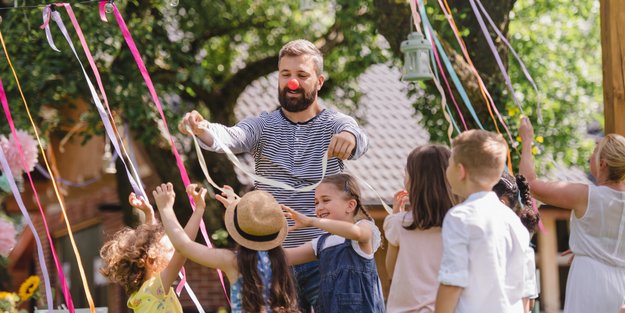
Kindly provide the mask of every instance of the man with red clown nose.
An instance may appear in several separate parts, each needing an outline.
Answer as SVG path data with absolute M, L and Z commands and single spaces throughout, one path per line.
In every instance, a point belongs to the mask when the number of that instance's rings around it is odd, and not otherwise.
M 310 42 L 305 40 L 295 40 L 284 45 L 280 51 L 278 65 L 278 99 L 281 107 L 271 112 L 263 112 L 259 116 L 246 118 L 234 126 L 230 127 L 206 121 L 197 111 L 186 113 L 178 128 L 183 134 L 187 134 L 187 126 L 201 140 L 203 148 L 215 152 L 224 152 L 215 143 L 213 136 L 218 137 L 220 142 L 227 146 L 235 153 L 249 152 L 255 157 L 255 174 L 285 183 L 295 188 L 305 187 L 320 181 L 322 173 L 322 159 L 327 149 L 328 159 L 326 176 L 341 173 L 344 167 L 343 160 L 357 158 L 364 154 L 368 147 L 368 140 L 363 131 L 352 117 L 323 107 L 318 103 L 318 93 L 324 82 L 322 53 Z M 315 307 L 319 286 L 319 274 L 317 261 L 293 267 L 298 287 L 298 298 L 302 312 L 311 312 L 311 306 Z M 255 182 L 256 189 L 269 191 L 279 202 L 309 216 L 315 216 L 314 191 L 294 192 L 262 183 Z M 322 231 L 315 228 L 305 228 L 290 232 L 283 244 L 286 248 L 299 246 L 321 235 Z

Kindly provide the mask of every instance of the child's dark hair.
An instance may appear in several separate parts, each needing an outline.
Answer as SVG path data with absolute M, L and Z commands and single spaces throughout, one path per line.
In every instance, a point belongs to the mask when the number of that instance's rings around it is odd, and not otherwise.
M 501 200 L 517 214 L 523 224 L 530 232 L 534 232 L 539 220 L 539 213 L 534 210 L 532 204 L 532 200 L 528 183 L 526 179 L 523 175 L 519 175 L 513 176 L 506 172 L 504 172 L 499 181 L 493 188 L 493 190 Z
M 272 312 L 283 313 L 299 313 L 296 288 L 291 273 L 291 271 L 286 261 L 286 257 L 283 248 L 279 246 L 268 251 L 268 256 L 271 263 L 272 274 L 270 295 L 268 304 Z M 265 312 L 263 296 L 263 283 L 256 265 L 258 261 L 258 252 L 239 245 L 237 253 L 237 263 L 242 279 L 241 299 L 244 312 Z
M 367 219 L 373 221 L 373 219 L 370 215 L 366 208 L 362 203 L 361 196 L 361 191 L 356 179 L 352 176 L 346 173 L 336 174 L 336 175 L 327 176 L 320 182 L 323 184 L 332 184 L 338 189 L 346 193 L 349 199 L 354 199 L 356 202 L 356 208 L 354 212 L 354 216 L 358 216 L 360 214 L 364 215 Z
M 406 168 L 408 179 L 409 206 L 413 217 L 412 223 L 403 227 L 411 231 L 417 228 L 423 230 L 433 227 L 438 227 L 442 226 L 444 217 L 449 209 L 454 206 L 457 201 L 451 190 L 445 174 L 451 152 L 448 147 L 441 145 L 424 145 L 416 148 L 408 155 Z
M 126 227 L 117 232 L 112 238 L 104 244 L 100 251 L 100 255 L 104 262 L 104 266 L 99 270 L 103 275 L 123 287 L 129 296 L 138 290 L 149 275 L 148 271 L 157 271 L 165 268 L 169 260 L 166 258 L 164 253 L 168 248 L 161 244 L 161 240 L 165 233 L 163 227 L 159 224 L 141 224 L 135 229 Z

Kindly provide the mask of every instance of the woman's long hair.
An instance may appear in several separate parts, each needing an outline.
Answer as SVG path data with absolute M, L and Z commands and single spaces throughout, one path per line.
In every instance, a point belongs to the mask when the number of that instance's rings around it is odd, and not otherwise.
M 299 313 L 296 289 L 289 266 L 287 264 L 285 254 L 283 248 L 279 246 L 268 251 L 268 256 L 271 263 L 272 277 L 268 304 L 272 311 L 278 313 Z M 242 278 L 242 288 L 241 293 L 243 312 L 265 312 L 265 305 L 263 297 L 263 283 L 257 268 L 258 256 L 258 252 L 239 245 L 237 255 L 237 265 Z

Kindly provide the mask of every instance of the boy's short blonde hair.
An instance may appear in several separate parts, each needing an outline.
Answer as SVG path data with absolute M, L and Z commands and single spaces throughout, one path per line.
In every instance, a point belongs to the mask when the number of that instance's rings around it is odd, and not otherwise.
M 507 152 L 507 144 L 503 137 L 499 134 L 482 130 L 470 130 L 463 132 L 452 141 L 453 162 L 462 164 L 473 181 L 487 182 L 495 184 L 499 179 L 503 171 L 505 164 Z

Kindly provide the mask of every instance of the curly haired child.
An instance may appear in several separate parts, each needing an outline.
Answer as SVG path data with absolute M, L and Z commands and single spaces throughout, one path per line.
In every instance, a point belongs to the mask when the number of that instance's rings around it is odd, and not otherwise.
M 126 227 L 117 232 L 111 239 L 104 244 L 99 252 L 105 264 L 99 271 L 113 282 L 121 285 L 129 296 L 127 306 L 135 312 L 182 312 L 182 307 L 171 287 L 186 259 L 185 257 L 174 251 L 161 225 L 155 222 L 153 208 L 146 199 L 136 197 L 133 192 L 129 198 L 130 205 L 144 212 L 146 216 L 145 223 L 140 225 L 135 229 Z M 187 189 L 187 193 L 192 196 L 196 204 L 196 209 L 187 223 L 185 231 L 189 236 L 195 238 L 204 212 L 206 189 L 201 188 L 197 191 L 198 185 L 190 184 Z
M 532 206 L 532 200 L 528 183 L 523 175 L 519 175 L 513 176 L 504 171 L 499 181 L 492 189 L 497 195 L 502 203 L 511 208 L 519 217 L 522 223 L 527 229 L 531 237 L 535 231 L 539 221 L 539 214 Z M 535 301 L 538 297 L 538 291 L 536 277 L 536 266 L 534 249 L 528 249 L 526 255 L 526 266 L 527 274 L 523 292 L 523 300 L 525 312 L 529 312 L 535 306 Z

